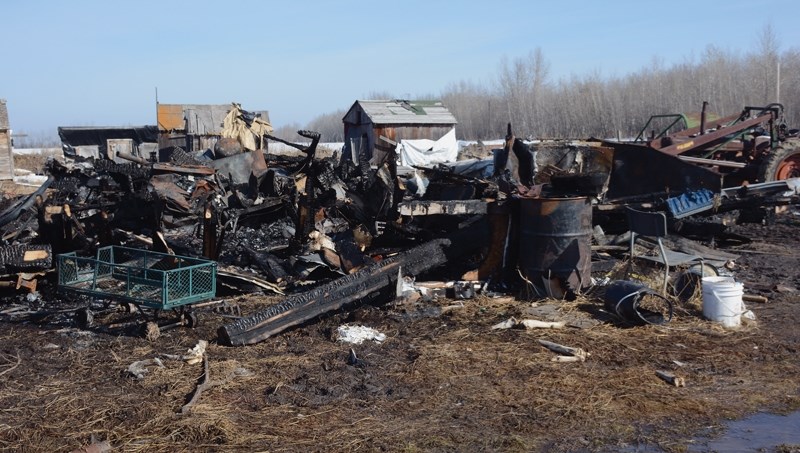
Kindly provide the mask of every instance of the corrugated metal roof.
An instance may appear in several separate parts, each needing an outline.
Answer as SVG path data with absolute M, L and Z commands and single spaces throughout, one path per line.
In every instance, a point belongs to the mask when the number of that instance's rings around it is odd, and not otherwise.
M 349 111 L 352 111 L 359 106 L 366 114 L 373 124 L 389 125 L 411 124 L 422 125 L 426 124 L 449 125 L 456 125 L 457 121 L 450 111 L 439 101 L 376 100 L 357 100 Z M 351 114 L 348 112 L 345 119 Z
M 7 106 L 5 99 L 0 99 L 0 129 L 10 129 L 9 124 Z
M 171 131 L 184 133 L 192 135 L 220 135 L 222 130 L 222 124 L 225 117 L 231 109 L 231 104 L 216 105 L 208 104 L 158 104 L 158 126 L 160 131 Z M 269 122 L 269 116 L 268 111 L 256 111 L 252 113 L 260 114 L 262 119 Z

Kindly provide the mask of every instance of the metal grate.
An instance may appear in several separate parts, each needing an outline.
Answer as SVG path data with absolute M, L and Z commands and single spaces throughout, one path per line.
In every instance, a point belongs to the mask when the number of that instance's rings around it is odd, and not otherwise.
M 80 257 L 73 253 L 60 254 L 57 258 L 58 274 L 58 287 L 60 291 L 70 291 L 97 297 L 125 300 L 157 309 L 167 309 L 211 299 L 216 295 L 216 263 L 212 261 L 116 246 L 98 248 L 96 258 Z

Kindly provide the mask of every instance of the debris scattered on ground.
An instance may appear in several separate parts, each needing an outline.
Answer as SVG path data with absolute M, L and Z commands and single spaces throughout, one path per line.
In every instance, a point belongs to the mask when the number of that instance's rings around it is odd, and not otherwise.
M 200 363 L 203 359 L 208 343 L 206 340 L 199 340 L 197 344 L 193 348 L 189 349 L 185 355 L 181 358 L 189 365 L 193 364 Z
M 684 378 L 665 371 L 656 370 L 656 375 L 667 383 L 676 387 L 685 387 L 686 383 Z
M 553 358 L 554 361 L 568 362 L 569 361 L 577 361 L 584 362 L 590 354 L 581 348 L 569 347 L 545 340 L 539 339 L 538 343 L 550 350 L 561 355 Z
M 512 317 L 506 320 L 492 326 L 491 330 L 503 330 L 518 327 L 529 329 L 559 329 L 565 327 L 565 322 L 557 321 L 543 321 L 532 319 L 524 319 L 519 321 Z
M 154 366 L 159 368 L 163 368 L 165 367 L 162 361 L 158 358 L 154 358 L 152 359 L 148 359 L 137 361 L 129 365 L 126 371 L 131 375 L 138 379 L 143 379 L 145 375 L 150 371 L 147 367 Z
M 46 164 L 47 177 L 33 194 L 5 198 L 0 207 L 0 288 L 7 296 L 0 317 L 23 332 L 32 324 L 48 338 L 35 346 L 50 362 L 55 351 L 66 351 L 64 364 L 22 360 L 24 352 L 10 348 L 1 354 L 0 374 L 21 383 L 30 367 L 45 367 L 44 380 L 111 353 L 120 365 L 150 354 L 203 367 L 165 367 L 159 358 L 134 361 L 125 372 L 139 380 L 125 382 L 168 399 L 169 421 L 176 411 L 212 420 L 203 425 L 147 433 L 149 443 L 168 437 L 186 448 L 212 444 L 262 450 L 299 432 L 296 450 L 310 437 L 332 449 L 354 449 L 361 445 L 351 432 L 375 434 L 400 402 L 439 420 L 458 416 L 459 426 L 482 426 L 484 418 L 467 411 L 470 405 L 489 411 L 503 439 L 471 444 L 479 449 L 530 450 L 530 444 L 510 444 L 508 426 L 545 430 L 551 427 L 544 399 L 531 408 L 513 402 L 515 393 L 565 395 L 584 390 L 589 396 L 568 411 L 577 423 L 607 412 L 630 423 L 630 407 L 662 414 L 664 401 L 650 401 L 639 387 L 629 393 L 597 386 L 597 370 L 618 372 L 625 387 L 655 367 L 678 366 L 685 377 L 659 370 L 658 377 L 675 386 L 692 385 L 675 407 L 693 409 L 714 380 L 741 379 L 731 361 L 788 364 L 793 342 L 773 336 L 787 345 L 766 353 L 768 340 L 754 337 L 748 325 L 728 331 L 703 320 L 699 281 L 711 266 L 724 277 L 748 276 L 746 301 L 772 301 L 752 309 L 772 323 L 781 321 L 763 310 L 776 310 L 797 287 L 796 274 L 768 259 L 794 259 L 785 246 L 762 244 L 759 230 L 737 228 L 735 220 L 756 219 L 759 228 L 772 222 L 775 205 L 797 209 L 798 178 L 738 180 L 765 156 L 757 153 L 743 166 L 726 158 L 730 149 L 706 159 L 664 143 L 615 144 L 604 142 L 524 142 L 511 131 L 492 158 L 405 167 L 397 160 L 395 139 L 352 140 L 346 153 L 319 154 L 320 135 L 312 131 L 298 131 L 304 143 L 291 143 L 292 153 L 272 153 L 270 129 L 238 106 L 226 120 L 225 137 L 204 149 L 141 147 L 115 153 L 112 148 L 76 149 Z M 670 229 L 662 244 L 670 250 L 704 257 L 701 268 L 686 267 L 661 291 L 662 270 L 628 260 L 630 246 L 643 256 L 664 253 L 658 244 L 629 234 L 624 207 L 663 212 Z M 256 441 L 243 438 L 254 418 L 225 414 L 231 408 L 269 414 L 275 429 L 258 426 Z M 300 422 L 311 417 L 339 422 L 349 443 L 341 443 Z M 128 416 L 140 421 L 155 411 L 154 395 L 140 413 L 105 412 L 86 425 L 88 430 Z M 39 392 L 29 392 L 37 407 L 84 407 L 70 394 L 43 401 Z M 177 338 L 199 340 L 186 354 L 162 354 L 155 348 Z M 450 428 L 409 424 L 390 434 L 392 441 L 420 431 Z M 421 449 L 453 448 L 443 431 L 427 431 L 442 443 L 422 444 Z M 518 388 L 486 392 L 500 383 L 489 370 L 498 370 Z M 569 377 L 557 362 L 585 362 L 592 350 L 592 366 L 572 366 Z M 365 404 L 382 406 L 366 418 L 351 419 Z M 669 329 L 657 324 L 680 322 L 680 344 Z M 15 436 L 32 432 L 27 420 L 9 431 Z M 0 395 L 13 406 L 23 386 Z M 115 401 L 129 397 L 97 388 L 94 392 Z M 334 328 L 340 341 L 361 345 L 357 349 L 329 341 Z M 378 325 L 393 338 L 374 350 L 387 335 L 363 326 Z M 79 384 L 57 381 L 53 393 Z M 538 329 L 519 336 L 505 330 L 512 328 Z M 278 337 L 255 347 L 227 349 L 223 345 L 250 345 Z M 120 376 L 116 367 L 113 375 L 96 370 L 107 382 Z M 669 141 L 686 143 L 684 135 L 669 135 Z M 240 376 L 256 390 L 238 388 Z M 306 414 L 286 424 L 287 413 Z M 208 289 L 202 300 L 194 298 L 196 289 Z M 16 346 L 16 331 L 3 339 Z M 762 122 L 771 108 L 754 113 Z M 125 256 L 126 248 L 148 252 Z M 770 386 L 786 385 L 771 375 Z M 222 357 L 248 358 L 242 364 Z M 182 139 L 169 133 L 172 146 Z M 151 342 L 129 338 L 144 334 Z
M 354 344 L 361 344 L 365 341 L 373 341 L 380 343 L 386 339 L 386 335 L 372 328 L 358 325 L 353 326 L 349 325 L 342 325 L 337 328 L 337 341 Z

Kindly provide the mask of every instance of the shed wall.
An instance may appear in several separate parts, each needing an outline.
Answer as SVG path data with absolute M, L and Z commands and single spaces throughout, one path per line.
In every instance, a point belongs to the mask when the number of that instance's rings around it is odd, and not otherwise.
M 403 125 L 399 126 L 391 125 L 381 125 L 365 124 L 359 125 L 349 124 L 345 124 L 345 142 L 344 151 L 349 157 L 352 153 L 352 150 L 357 150 L 363 135 L 366 134 L 368 140 L 367 145 L 368 150 L 367 155 L 371 158 L 374 154 L 375 146 L 378 141 L 380 136 L 386 137 L 396 142 L 401 140 L 420 139 L 427 139 L 436 140 L 440 138 L 450 131 L 454 125 Z
M 13 160 L 10 135 L 9 130 L 0 130 L 0 180 L 4 180 L 13 179 Z

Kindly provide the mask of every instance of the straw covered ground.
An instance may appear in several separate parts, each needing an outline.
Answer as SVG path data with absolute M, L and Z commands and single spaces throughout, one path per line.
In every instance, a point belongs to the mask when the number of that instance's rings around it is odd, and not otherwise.
M 204 313 L 197 329 L 174 328 L 153 341 L 80 330 L 63 323 L 5 322 L 0 325 L 0 451 L 68 451 L 105 440 L 118 452 L 184 451 L 614 451 L 629 445 L 654 444 L 668 451 L 684 451 L 692 437 L 725 421 L 758 410 L 791 411 L 800 408 L 798 308 L 800 219 L 788 215 L 775 226 L 736 227 L 755 242 L 741 246 L 736 274 L 750 293 L 768 296 L 770 302 L 750 305 L 758 321 L 732 331 L 703 320 L 698 299 L 678 304 L 674 320 L 665 326 L 624 326 L 604 312 L 598 296 L 583 297 L 573 302 L 549 301 L 525 302 L 509 297 L 361 307 L 335 313 L 253 346 L 228 348 L 215 344 L 216 328 L 225 321 L 220 314 Z M 337 342 L 335 331 L 341 324 L 366 325 L 386 334 L 386 341 L 353 345 Z M 517 319 L 563 320 L 583 328 L 491 330 L 492 326 L 513 316 Z M 551 361 L 555 354 L 539 345 L 538 338 L 588 351 L 586 362 L 563 363 Z M 210 340 L 205 363 L 190 364 L 178 358 L 202 339 Z M 276 298 L 250 297 L 235 300 L 245 313 L 276 302 Z M 159 358 L 164 366 L 150 365 L 140 380 L 126 371 L 133 362 Z M 685 387 L 672 386 L 655 376 L 658 369 L 685 378 Z M 211 382 L 183 415 L 180 411 L 206 377 Z

